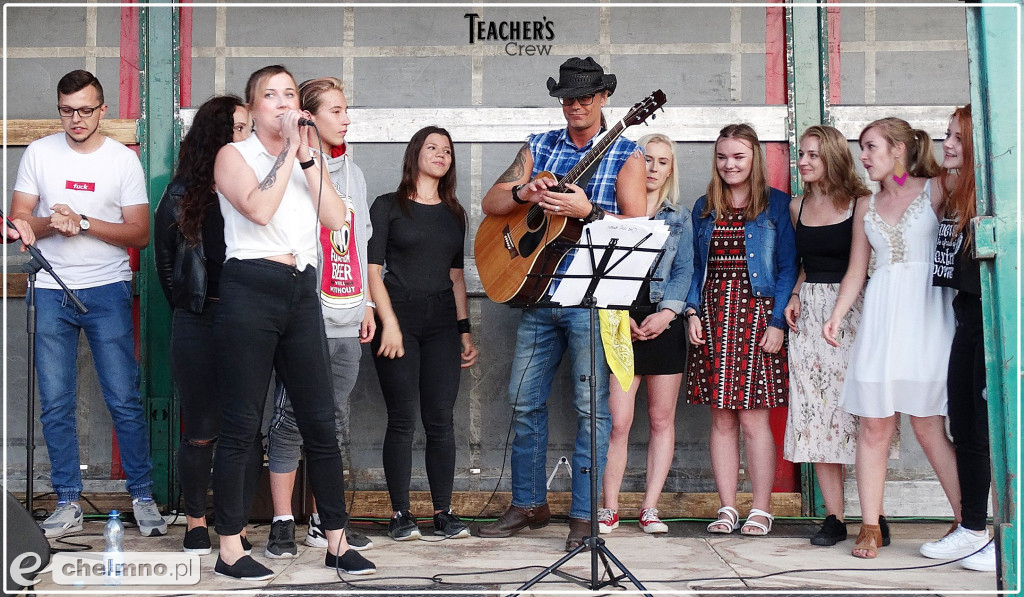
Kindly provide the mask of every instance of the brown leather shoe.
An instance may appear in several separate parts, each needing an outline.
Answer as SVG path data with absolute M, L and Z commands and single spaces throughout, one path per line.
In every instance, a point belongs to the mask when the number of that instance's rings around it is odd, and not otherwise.
M 490 538 L 502 538 L 509 537 L 527 527 L 531 529 L 538 529 L 546 526 L 549 522 L 551 514 L 547 503 L 533 508 L 523 508 L 515 506 L 511 506 L 500 516 L 496 522 L 480 527 L 477 534 L 481 537 Z
M 591 528 L 590 521 L 586 519 L 570 518 L 570 528 L 565 547 L 566 552 L 570 552 L 584 543 L 584 539 L 590 535 Z

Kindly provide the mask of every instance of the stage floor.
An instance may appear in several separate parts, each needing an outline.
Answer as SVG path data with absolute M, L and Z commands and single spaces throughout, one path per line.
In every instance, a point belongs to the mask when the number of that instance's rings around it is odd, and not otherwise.
M 808 540 L 818 526 L 804 521 L 778 521 L 769 537 L 711 536 L 705 532 L 705 522 L 672 522 L 667 536 L 647 536 L 634 523 L 624 523 L 613 533 L 603 536 L 609 549 L 649 590 L 698 592 L 763 590 L 782 591 L 849 591 L 906 590 L 942 593 L 996 590 L 996 574 L 967 571 L 957 563 L 945 564 L 918 555 L 920 543 L 938 538 L 948 527 L 948 523 L 892 522 L 893 545 L 881 549 L 877 560 L 859 560 L 849 555 L 858 526 L 852 523 L 850 538 L 831 548 L 811 546 Z M 378 572 L 373 576 L 337 578 L 334 571 L 323 567 L 323 550 L 305 547 L 301 542 L 305 535 L 305 526 L 297 526 L 299 556 L 291 560 L 269 560 L 262 555 L 270 525 L 252 525 L 247 532 L 255 547 L 252 556 L 278 573 L 272 580 L 256 583 L 235 581 L 212 573 L 217 555 L 214 535 L 214 553 L 202 557 L 201 579 L 198 585 L 169 587 L 91 587 L 109 595 L 145 591 L 160 595 L 191 595 L 209 591 L 267 590 L 283 593 L 327 594 L 337 591 L 387 591 L 400 594 L 423 590 L 441 593 L 459 591 L 474 594 L 510 592 L 562 557 L 568 523 L 556 521 L 542 530 L 526 531 L 507 539 L 468 538 L 436 541 L 428 524 L 421 525 L 425 540 L 396 542 L 385 536 L 386 527 L 372 523 L 357 524 L 373 540 L 375 547 L 362 553 L 376 564 Z M 164 538 L 143 538 L 131 526 L 125 530 L 125 549 L 131 551 L 180 552 L 185 526 L 172 525 Z M 103 522 L 87 522 L 83 533 L 66 537 L 68 541 L 103 550 Z M 590 579 L 591 558 L 589 553 L 576 556 L 561 570 Z M 583 588 L 550 575 L 533 590 L 587 592 Z M 36 587 L 38 596 L 77 590 L 73 587 L 57 586 L 45 571 Z M 60 541 L 50 541 L 55 549 L 71 548 Z M 624 588 L 634 589 L 628 580 L 621 581 Z

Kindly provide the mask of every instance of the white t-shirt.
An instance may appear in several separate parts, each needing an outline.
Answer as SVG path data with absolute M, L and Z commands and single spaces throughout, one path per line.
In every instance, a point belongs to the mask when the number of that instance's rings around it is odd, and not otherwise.
M 258 259 L 279 255 L 290 254 L 294 256 L 297 270 L 303 270 L 308 266 L 317 264 L 317 244 L 320 228 L 312 197 L 304 174 L 297 162 L 293 166 L 284 196 L 276 211 L 267 225 L 259 225 L 238 212 L 223 195 L 218 192 L 219 201 L 225 224 L 226 259 Z M 232 143 L 255 173 L 257 180 L 264 180 L 278 157 L 268 152 L 255 134 L 243 141 Z
M 33 214 L 38 217 L 50 217 L 52 205 L 64 203 L 79 214 L 109 222 L 123 223 L 122 207 L 148 203 L 144 173 L 137 155 L 119 142 L 106 137 L 100 148 L 88 154 L 77 153 L 69 147 L 63 131 L 34 141 L 28 147 L 21 161 L 14 190 L 40 197 Z M 37 240 L 38 248 L 70 289 L 90 288 L 120 281 L 130 281 L 132 277 L 126 248 L 101 241 L 85 231 L 71 238 L 56 234 Z M 38 273 L 38 286 L 42 288 L 60 288 L 51 276 L 44 271 Z

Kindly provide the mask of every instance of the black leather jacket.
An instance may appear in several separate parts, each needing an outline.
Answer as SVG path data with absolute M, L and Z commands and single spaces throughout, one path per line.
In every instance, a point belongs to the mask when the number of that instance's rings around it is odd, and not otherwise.
M 166 188 L 156 209 L 154 219 L 154 249 L 158 277 L 165 296 L 173 308 L 186 309 L 197 314 L 202 312 L 206 296 L 208 280 L 206 266 L 207 257 L 202 243 L 196 246 L 191 246 L 180 232 L 177 221 L 184 192 L 184 185 L 176 178 Z

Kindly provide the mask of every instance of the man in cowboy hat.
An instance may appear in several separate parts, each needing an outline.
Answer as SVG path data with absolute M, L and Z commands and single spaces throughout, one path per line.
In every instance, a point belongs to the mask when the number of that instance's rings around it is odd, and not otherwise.
M 590 402 L 589 385 L 590 359 L 589 312 L 581 309 L 524 309 L 518 326 L 516 352 L 512 366 L 509 396 L 515 415 L 515 435 L 511 453 L 512 505 L 496 522 L 479 528 L 481 537 L 508 537 L 527 527 L 535 529 L 545 526 L 551 518 L 546 496 L 547 401 L 553 378 L 563 354 L 568 349 L 572 365 L 577 430 L 572 466 L 573 471 L 570 531 L 565 545 L 567 552 L 582 544 L 590 529 L 590 479 L 579 470 L 590 467 Z M 642 153 L 635 143 L 621 137 L 613 142 L 584 189 L 570 183 L 566 192 L 554 192 L 555 181 L 545 177 L 530 181 L 541 171 L 563 176 L 591 150 L 604 124 L 601 110 L 616 87 L 616 79 L 591 58 L 571 58 L 561 65 L 557 83 L 552 77 L 546 82 L 551 96 L 559 99 L 567 127 L 530 136 L 512 163 L 485 195 L 481 204 L 486 215 L 503 215 L 526 203 L 538 204 L 545 212 L 590 221 L 609 215 L 638 218 L 646 213 L 645 169 Z M 611 424 L 608 403 L 609 372 L 600 341 L 596 348 L 597 376 L 597 466 L 592 469 L 598 476 L 603 471 Z M 565 273 L 570 259 L 566 258 L 555 273 Z M 549 293 L 558 285 L 553 279 Z

